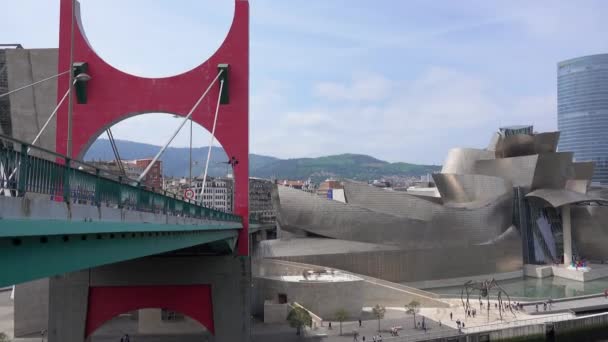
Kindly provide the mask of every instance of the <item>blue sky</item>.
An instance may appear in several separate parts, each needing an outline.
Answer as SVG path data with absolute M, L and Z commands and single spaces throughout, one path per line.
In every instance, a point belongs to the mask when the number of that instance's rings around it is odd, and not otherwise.
M 531 123 L 540 131 L 556 130 L 556 62 L 583 55 L 608 52 L 608 1 L 489 1 L 485 0 L 431 1 L 251 0 L 251 152 L 281 157 L 307 157 L 350 152 L 369 154 L 385 160 L 424 163 L 442 163 L 449 147 L 484 147 L 487 143 L 491 132 L 501 125 Z M 167 76 L 194 67 L 211 54 L 224 38 L 232 17 L 233 3 L 229 0 L 183 1 L 153 0 L 82 0 L 83 21 L 88 38 L 101 57 L 124 71 L 146 76 Z M 56 47 L 58 43 L 58 1 L 22 0 L 3 4 L 4 12 L 12 14 L 3 20 L 0 42 L 20 42 L 27 47 Z M 114 128 L 115 137 L 157 144 L 172 133 L 167 128 L 179 124 L 168 115 L 146 115 L 124 121 Z M 194 140 L 197 146 L 208 144 L 208 133 L 197 127 Z M 183 131 L 173 146 L 187 146 L 188 134 Z

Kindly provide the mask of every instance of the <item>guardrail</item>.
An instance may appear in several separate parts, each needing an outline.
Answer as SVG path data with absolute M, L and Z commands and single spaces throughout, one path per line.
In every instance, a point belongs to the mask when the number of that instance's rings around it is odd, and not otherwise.
M 477 332 L 499 330 L 512 327 L 523 326 L 548 323 L 562 321 L 572 319 L 576 316 L 572 313 L 561 313 L 559 314 L 547 315 L 540 317 L 522 320 L 517 320 L 506 322 L 500 322 L 464 328 L 463 331 L 465 333 L 473 333 Z
M 457 337 L 479 332 L 487 332 L 505 329 L 518 326 L 524 326 L 562 321 L 572 319 L 576 316 L 570 313 L 566 314 L 560 314 L 530 319 L 506 322 L 492 323 L 489 324 L 465 328 L 460 331 L 456 330 L 443 330 L 434 332 L 431 330 L 427 332 L 394 337 L 385 337 L 384 340 L 394 342 L 403 342 L 424 341 L 443 338 Z
M 0 195 L 22 197 L 29 193 L 48 195 L 50 200 L 110 207 L 130 209 L 140 211 L 222 221 L 242 222 L 239 216 L 205 207 L 191 200 L 163 191 L 148 188 L 136 181 L 100 168 L 82 161 L 73 159 L 49 150 L 31 145 L 10 137 L 0 134 Z

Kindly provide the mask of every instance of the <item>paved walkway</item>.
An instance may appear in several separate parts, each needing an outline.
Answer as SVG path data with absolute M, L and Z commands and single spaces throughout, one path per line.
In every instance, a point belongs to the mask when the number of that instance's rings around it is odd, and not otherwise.
M 584 298 L 567 300 L 553 301 L 551 305 L 547 305 L 546 310 L 542 302 L 538 304 L 538 310 L 535 304 L 525 305 L 524 310 L 528 313 L 535 315 L 537 314 L 561 312 L 572 310 L 573 311 L 589 311 L 599 309 L 608 309 L 608 300 L 603 296 L 598 297 Z

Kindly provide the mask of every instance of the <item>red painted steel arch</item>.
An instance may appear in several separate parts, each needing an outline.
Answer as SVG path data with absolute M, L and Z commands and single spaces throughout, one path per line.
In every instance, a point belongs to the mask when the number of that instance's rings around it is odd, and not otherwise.
M 194 69 L 174 76 L 162 78 L 144 78 L 125 73 L 108 64 L 97 55 L 89 44 L 83 31 L 77 4 L 74 46 L 74 62 L 88 62 L 88 73 L 92 77 L 87 86 L 88 100 L 86 104 L 78 104 L 74 100 L 72 126 L 72 156 L 82 157 L 86 149 L 101 132 L 113 124 L 137 113 L 164 112 L 185 116 L 218 73 L 218 64 L 226 63 L 230 65 L 229 76 L 229 103 L 221 105 L 216 130 L 216 136 L 230 158 L 234 157 L 239 162 L 233 168 L 235 180 L 235 214 L 242 216 L 244 229 L 240 232 L 238 244 L 238 255 L 248 255 L 248 210 L 249 96 L 249 4 L 247 0 L 235 0 L 235 11 L 231 27 L 224 42 L 210 58 Z M 70 32 L 72 11 L 71 0 L 61 0 L 60 19 L 60 34 L 58 71 L 64 71 L 70 69 Z M 192 115 L 194 121 L 211 131 L 219 90 L 219 81 Z M 57 113 L 56 149 L 60 153 L 67 153 L 67 127 L 68 107 L 66 102 Z M 68 75 L 58 78 L 58 100 L 68 90 L 69 80 Z
M 210 285 L 185 285 L 181 286 L 127 286 L 105 287 L 90 287 L 89 295 L 85 337 L 89 336 L 106 322 L 120 314 L 136 310 L 148 308 L 161 308 L 179 312 L 188 316 L 202 324 L 214 335 L 213 311 Z

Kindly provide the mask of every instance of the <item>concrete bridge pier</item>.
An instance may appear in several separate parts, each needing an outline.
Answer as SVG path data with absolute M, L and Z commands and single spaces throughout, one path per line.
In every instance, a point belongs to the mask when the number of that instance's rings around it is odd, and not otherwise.
M 104 310 L 109 310 L 107 296 L 95 304 L 95 292 L 101 289 L 112 291 L 116 303 L 139 302 L 134 297 L 146 296 L 141 307 L 131 306 L 129 311 L 148 307 L 146 303 L 170 300 L 172 296 L 179 301 L 183 300 L 195 310 L 210 310 L 211 322 L 203 325 L 214 333 L 211 341 L 225 341 L 244 342 L 249 341 L 250 331 L 251 266 L 249 257 L 231 256 L 157 256 L 143 258 L 53 277 L 49 281 L 49 299 L 48 342 L 82 342 L 87 340 L 87 330 L 91 330 L 92 317 Z M 198 286 L 207 287 L 210 291 L 210 303 L 205 303 L 186 293 L 187 289 Z M 156 295 L 150 296 L 141 292 L 151 290 L 155 291 Z M 181 312 L 192 317 L 188 312 Z

